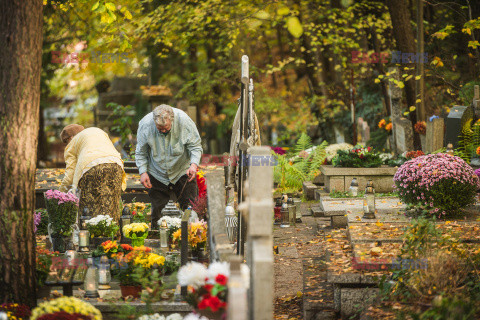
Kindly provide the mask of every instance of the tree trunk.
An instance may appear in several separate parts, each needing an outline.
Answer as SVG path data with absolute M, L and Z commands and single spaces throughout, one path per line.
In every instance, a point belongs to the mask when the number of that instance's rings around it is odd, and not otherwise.
M 415 53 L 416 51 L 415 40 L 413 32 L 411 28 L 410 13 L 406 1 L 388 0 L 386 2 L 391 17 L 393 32 L 397 45 L 397 49 L 403 53 Z M 416 97 L 415 96 L 415 89 L 414 76 L 410 80 L 405 82 L 405 88 L 407 107 L 415 106 Z M 414 130 L 414 148 L 417 150 L 421 150 L 421 144 L 419 135 Z M 410 112 L 410 120 L 412 123 L 412 129 L 417 121 L 416 112 Z M 414 63 L 404 64 L 410 68 L 414 67 Z M 413 69 L 406 72 L 406 73 L 414 75 Z
M 42 0 L 11 0 L 9 1 L 0 1 L 0 42 L 2 46 L 0 53 L 0 150 L 0 218 L 0 303 L 8 301 L 22 303 L 34 306 L 36 302 L 35 251 L 35 240 L 33 230 L 34 189 L 39 107 L 42 39 Z

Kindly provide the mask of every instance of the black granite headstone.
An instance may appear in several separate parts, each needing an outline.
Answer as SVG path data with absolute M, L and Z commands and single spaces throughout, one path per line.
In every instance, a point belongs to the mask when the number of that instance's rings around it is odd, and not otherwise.
M 446 124 L 445 145 L 452 143 L 454 149 L 458 147 L 459 136 L 461 135 L 463 127 L 468 120 L 473 119 L 473 110 L 471 107 L 463 106 L 455 106 L 452 107 L 448 116 L 446 120 Z

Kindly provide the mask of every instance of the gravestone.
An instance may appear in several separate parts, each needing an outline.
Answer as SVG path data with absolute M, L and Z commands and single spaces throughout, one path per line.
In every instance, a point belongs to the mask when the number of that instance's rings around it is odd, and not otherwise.
M 430 153 L 442 148 L 444 146 L 443 142 L 444 136 L 444 118 L 437 118 L 430 122 L 427 122 L 426 135 L 426 148 L 425 152 Z
M 467 121 L 473 119 L 473 108 L 466 106 L 453 106 L 446 120 L 445 145 L 452 144 L 454 149 L 458 147 L 459 136 L 461 133 L 463 127 Z
M 389 82 L 388 89 L 390 100 L 391 115 L 392 127 L 392 138 L 393 136 L 391 148 L 398 156 L 398 149 L 396 145 L 397 138 L 396 135 L 396 123 L 402 118 L 401 114 L 402 104 L 402 89 L 400 88 L 392 82 Z M 397 68 L 392 67 L 387 70 L 392 76 L 395 80 L 400 81 L 400 74 Z
M 413 144 L 413 133 L 411 121 L 404 118 L 400 118 L 402 119 L 394 120 L 393 125 L 395 132 L 395 137 L 396 153 L 401 154 L 407 151 L 411 151 L 414 149 Z
M 360 143 L 366 143 L 370 138 L 370 128 L 367 122 L 361 117 L 360 116 L 357 120 L 357 142 Z

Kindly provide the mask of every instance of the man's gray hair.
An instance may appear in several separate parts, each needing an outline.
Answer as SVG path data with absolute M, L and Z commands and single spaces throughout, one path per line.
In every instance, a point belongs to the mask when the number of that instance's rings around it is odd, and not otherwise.
M 174 118 L 174 114 L 173 109 L 170 105 L 162 104 L 158 106 L 153 110 L 153 115 L 155 123 L 160 126 L 165 126 L 168 122 L 173 123 Z

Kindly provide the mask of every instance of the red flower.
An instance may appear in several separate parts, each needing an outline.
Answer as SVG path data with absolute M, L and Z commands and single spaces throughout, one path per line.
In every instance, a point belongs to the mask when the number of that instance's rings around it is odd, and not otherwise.
M 133 249 L 133 247 L 127 244 L 121 244 L 122 249 L 126 251 L 132 251 Z
M 214 286 L 210 284 L 206 284 L 205 286 L 204 284 L 204 288 L 210 293 L 212 289 Z
M 220 308 L 224 308 L 226 305 L 226 303 L 221 301 L 217 296 L 212 296 L 210 294 L 204 295 L 202 300 L 198 305 L 199 310 L 210 308 L 212 312 L 217 312 Z
M 228 278 L 225 276 L 221 274 L 218 274 L 215 279 L 216 282 L 221 285 L 225 286 L 227 284 Z
M 136 211 L 132 211 L 132 215 L 136 215 L 137 214 Z

